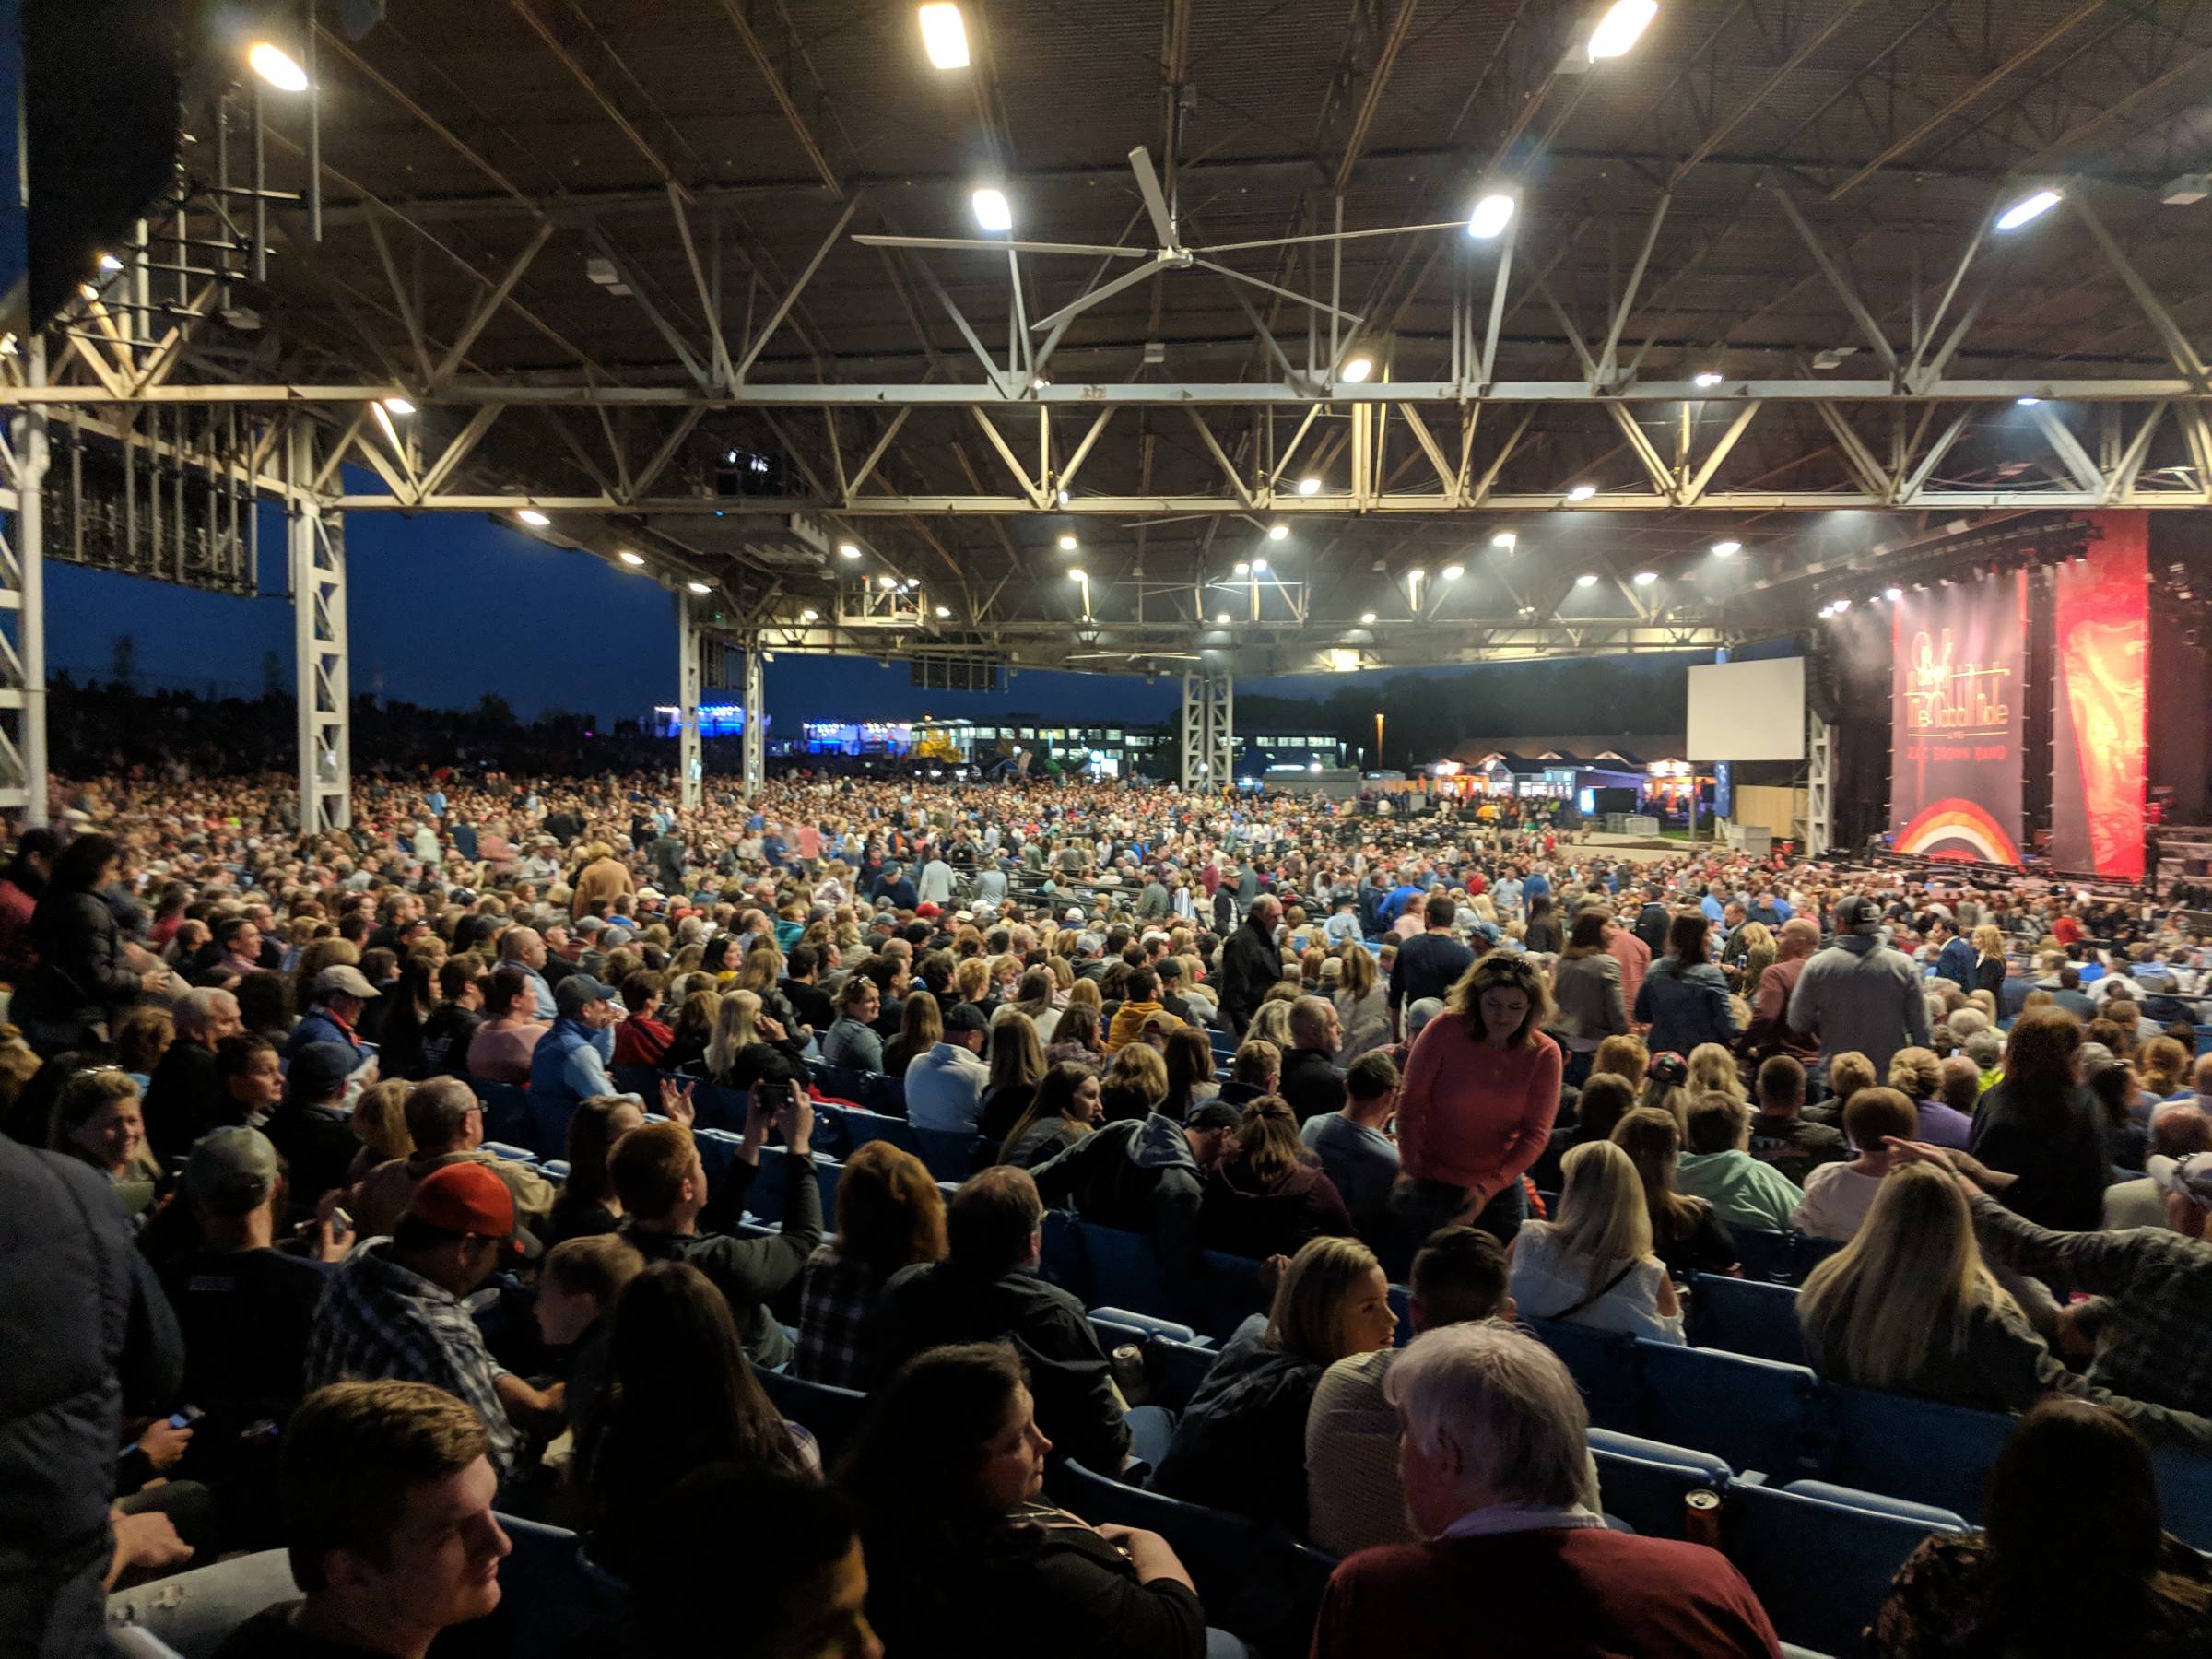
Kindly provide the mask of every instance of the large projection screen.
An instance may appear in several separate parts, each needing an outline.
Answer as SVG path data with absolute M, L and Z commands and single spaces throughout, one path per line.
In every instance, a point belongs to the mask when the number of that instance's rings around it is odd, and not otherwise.
M 1803 659 L 1785 658 L 1693 666 L 1688 669 L 1687 731 L 1688 759 L 1717 761 L 1799 761 L 1805 758 L 1806 739 Z

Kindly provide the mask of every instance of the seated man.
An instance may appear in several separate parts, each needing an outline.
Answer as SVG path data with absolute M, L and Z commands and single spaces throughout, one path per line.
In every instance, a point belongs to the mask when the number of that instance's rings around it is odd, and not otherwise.
M 1182 1124 L 1159 1112 L 1107 1124 L 1030 1172 L 1044 1204 L 1070 1203 L 1087 1222 L 1147 1235 L 1174 1292 L 1195 1294 L 1206 1270 L 1196 1226 L 1205 1191 L 1201 1172 L 1217 1162 L 1236 1131 L 1241 1112 L 1218 1099 L 1199 1104 Z
M 305 1401 L 286 1430 L 283 1455 L 285 1535 L 293 1579 L 306 1596 L 268 1606 L 231 1632 L 214 1659 L 345 1659 L 422 1655 L 441 1630 L 488 1616 L 501 1599 L 498 1565 L 512 1547 L 492 1510 L 499 1483 L 485 1427 L 467 1406 L 434 1386 L 408 1381 L 352 1381 L 325 1387 Z
M 493 1361 L 465 1300 L 501 1263 L 535 1255 L 536 1242 L 516 1230 L 512 1197 L 496 1174 L 477 1165 L 462 1163 L 437 1170 L 419 1183 L 393 1238 L 364 1244 L 337 1267 L 318 1306 L 308 1346 L 305 1376 L 309 1389 L 351 1378 L 391 1378 L 432 1383 L 466 1403 L 484 1422 L 488 1455 L 501 1479 L 517 1471 L 524 1429 L 559 1430 L 562 1411 L 561 1389 L 542 1393 Z
M 548 1221 L 556 1194 L 549 1182 L 532 1166 L 483 1149 L 483 1108 L 474 1092 L 459 1078 L 441 1076 L 417 1085 L 406 1097 L 404 1112 L 415 1150 L 406 1158 L 391 1159 L 371 1169 L 350 1191 L 349 1206 L 362 1237 L 371 1239 L 394 1231 L 419 1182 L 437 1170 L 465 1162 L 488 1169 L 509 1188 L 520 1225 L 534 1230 Z
M 144 1114 L 148 1143 L 163 1163 L 186 1153 L 200 1135 L 219 1124 L 239 1121 L 227 1103 L 217 1068 L 217 1045 L 243 1030 L 236 997 L 227 991 L 200 988 L 188 991 L 173 1006 L 175 1038 L 155 1066 L 145 1091 Z
M 728 1300 L 746 1350 L 756 1365 L 774 1369 L 790 1359 L 791 1343 L 766 1304 L 797 1279 L 823 1235 L 820 1187 L 811 1155 L 812 1106 L 797 1088 L 772 1112 L 759 1088 L 750 1097 L 746 1135 L 722 1191 L 712 1194 L 715 1216 L 740 1217 L 771 1121 L 785 1143 L 781 1232 L 771 1238 L 741 1238 L 700 1227 L 710 1198 L 708 1180 L 689 1128 L 677 1123 L 651 1124 L 623 1135 L 609 1158 L 610 1177 L 625 1215 L 619 1232 L 649 1261 L 685 1260 L 706 1275 Z
M 1702 1546 L 1612 1532 L 1585 1502 L 1588 1463 L 1586 1408 L 1567 1367 L 1536 1339 L 1499 1320 L 1449 1325 L 1419 1336 L 1392 1362 L 1383 1392 L 1399 1417 L 1406 1511 L 1423 1542 L 1363 1550 L 1335 1569 L 1324 1596 L 1312 1648 L 1312 1659 L 1466 1659 L 1538 1653 L 1552 1656 L 1633 1653 L 1643 1659 L 1772 1658 L 1780 1647 L 1758 1598 L 1723 1555 Z
M 1795 1057 L 1783 1053 L 1764 1060 L 1756 1077 L 1757 1110 L 1751 1123 L 1747 1149 L 1752 1157 L 1771 1166 L 1800 1188 L 1812 1169 L 1825 1163 L 1847 1160 L 1853 1155 L 1841 1131 L 1830 1124 L 1815 1123 L 1802 1116 L 1806 1093 L 1806 1074 L 1804 1065 Z
M 1310 1118 L 1300 1129 L 1300 1142 L 1317 1156 L 1363 1237 L 1374 1237 L 1387 1216 L 1387 1199 L 1401 1169 L 1397 1145 L 1384 1131 L 1399 1096 L 1400 1074 L 1394 1062 L 1386 1054 L 1376 1051 L 1358 1057 L 1343 1079 L 1347 1100 L 1342 1111 Z
M 561 980 L 554 994 L 559 1016 L 533 1050 L 528 1088 L 534 1111 L 552 1114 L 549 1121 L 560 1121 L 584 1100 L 618 1093 L 605 1068 L 613 1050 L 612 1030 L 624 1015 L 612 987 L 579 971 Z
M 1222 1086 L 1218 1098 L 1226 1104 L 1239 1107 L 1264 1095 L 1278 1094 L 1283 1065 L 1282 1052 L 1277 1044 L 1265 1039 L 1252 1039 L 1237 1047 L 1230 1063 L 1230 1077 Z
M 943 1012 L 943 1039 L 908 1063 L 903 1079 L 907 1119 L 913 1128 L 956 1134 L 974 1134 L 980 1118 L 982 1099 L 990 1083 L 990 1070 L 980 1058 L 989 1026 L 984 1013 L 972 1003 L 959 1001 Z
M 1767 1163 L 1753 1158 L 1747 1149 L 1751 1117 L 1745 1102 L 1717 1089 L 1700 1095 L 1687 1110 L 1686 1147 L 1679 1160 L 1678 1182 L 1684 1194 L 1706 1200 L 1722 1224 L 1776 1231 L 1787 1231 L 1792 1214 L 1804 1196 L 1802 1190 Z
M 1039 1428 L 1063 1453 L 1094 1471 L 1118 1472 L 1130 1445 L 1124 1404 L 1113 1382 L 1112 1369 L 1079 1300 L 1035 1276 L 1041 1246 L 1042 1203 L 1029 1171 L 1000 1164 L 970 1178 L 951 1199 L 947 1210 L 947 1258 L 902 1269 L 888 1280 L 864 1329 L 864 1374 L 871 1388 L 885 1383 L 904 1361 L 924 1349 L 950 1344 L 1003 1340 L 1011 1342 L 1028 1369 Z

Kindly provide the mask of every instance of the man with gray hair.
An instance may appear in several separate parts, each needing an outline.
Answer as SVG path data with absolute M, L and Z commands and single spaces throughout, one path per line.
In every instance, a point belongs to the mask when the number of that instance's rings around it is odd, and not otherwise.
M 530 1165 L 484 1150 L 482 1105 L 466 1083 L 455 1077 L 439 1077 L 417 1085 L 410 1092 L 403 1108 L 415 1151 L 407 1157 L 389 1160 L 368 1171 L 350 1191 L 348 1206 L 363 1239 L 391 1233 L 405 1215 L 417 1186 L 433 1171 L 449 1164 L 466 1162 L 486 1166 L 508 1187 L 520 1225 L 538 1229 L 548 1219 L 556 1194 L 549 1182 Z
M 1383 1385 L 1403 1430 L 1401 1466 L 1408 1515 L 1424 1543 L 1382 1547 L 1355 1554 L 1332 1574 L 1312 1647 L 1312 1659 L 1356 1659 L 1384 1653 L 1395 1659 L 1463 1659 L 1466 1655 L 1538 1653 L 1558 1658 L 1632 1653 L 1648 1659 L 1776 1654 L 1779 1641 L 1755 1594 L 1725 1557 L 1702 1546 L 1612 1532 L 1583 1501 L 1587 1481 L 1586 1412 L 1567 1367 L 1536 1339 L 1498 1319 L 1428 1330 L 1396 1357 Z
M 199 987 L 187 992 L 173 1004 L 174 1039 L 149 1076 L 143 1106 L 147 1136 L 157 1157 L 164 1162 L 186 1153 L 202 1134 L 238 1118 L 225 1095 L 217 1067 L 216 1044 L 243 1030 L 239 1003 L 229 991 Z
M 1300 995 L 1292 1005 L 1290 1018 L 1292 1050 L 1284 1056 L 1279 1090 L 1301 1123 L 1343 1110 L 1346 1100 L 1344 1073 L 1334 1065 L 1334 1056 L 1341 1044 L 1341 1021 L 1335 1005 L 1319 995 Z

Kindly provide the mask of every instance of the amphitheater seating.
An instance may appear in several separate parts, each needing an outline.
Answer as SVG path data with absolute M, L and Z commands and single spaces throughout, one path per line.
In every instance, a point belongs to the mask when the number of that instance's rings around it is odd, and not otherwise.
M 1930 1533 L 1961 1531 L 1959 1518 L 1931 1511 L 1913 1515 L 1893 1513 L 1793 1487 L 1780 1489 L 1735 1481 L 1724 1491 L 1722 1511 L 1722 1547 L 1760 1598 L 1783 1641 L 1841 1655 L 1863 1651 L 1862 1633 L 1877 1614 L 1895 1571 Z
M 863 1393 L 765 1371 L 757 1372 L 766 1393 L 782 1415 L 810 1430 L 816 1437 L 826 1466 L 832 1465 L 856 1435 L 865 1416 L 867 1396 Z
M 1796 1317 L 1796 1289 L 1788 1286 L 1707 1274 L 1689 1276 L 1688 1300 L 1689 1338 L 1696 1347 L 1720 1349 L 1794 1365 L 1804 1364 L 1806 1356 Z

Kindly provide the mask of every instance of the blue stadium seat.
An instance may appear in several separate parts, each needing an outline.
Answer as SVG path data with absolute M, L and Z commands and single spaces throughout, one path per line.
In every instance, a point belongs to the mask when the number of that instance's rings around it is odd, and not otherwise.
M 1146 1345 L 1146 1359 L 1152 1402 L 1177 1411 L 1186 1406 L 1214 1362 L 1219 1358 L 1219 1350 L 1205 1345 L 1158 1337 Z
M 1937 1506 L 1978 1523 L 1982 1516 L 1985 1478 L 2014 1422 L 2010 1417 L 1877 1391 L 1830 1384 L 1824 1389 L 1837 1436 L 1834 1457 L 1823 1473 L 1825 1477 L 1849 1487 Z
M 636 1095 L 648 1106 L 658 1107 L 662 1073 L 653 1065 L 630 1065 L 609 1067 L 609 1077 L 618 1091 Z
M 1392 1284 L 1389 1288 L 1389 1301 L 1397 1321 L 1394 1337 L 1394 1346 L 1402 1347 L 1411 1341 L 1414 1334 L 1410 1315 L 1410 1291 L 1405 1287 Z
M 1931 1532 L 1957 1530 L 1955 1516 L 1937 1524 L 1801 1492 L 1738 1483 L 1723 1496 L 1723 1535 L 1725 1551 L 1752 1586 L 1783 1640 L 1832 1654 L 1863 1652 L 1862 1633 L 1877 1616 L 1895 1572 Z
M 1729 1230 L 1737 1248 L 1744 1277 L 1748 1280 L 1794 1284 L 1798 1280 L 1796 1234 L 1744 1227 L 1734 1227 Z
M 864 1109 L 844 1111 L 841 1116 L 850 1149 L 854 1150 L 871 1141 L 885 1140 L 903 1150 L 921 1156 L 921 1148 L 915 1133 L 902 1117 L 886 1115 Z
M 1801 1235 L 1793 1235 L 1794 1241 L 1794 1282 L 1801 1285 L 1813 1269 L 1844 1248 L 1844 1241 Z
M 703 1081 L 692 1085 L 691 1101 L 696 1112 L 698 1126 L 724 1129 L 742 1135 L 746 1130 L 749 1101 L 749 1092 Z M 658 1094 L 646 1097 L 657 1106 Z
M 816 1062 L 808 1066 L 810 1080 L 824 1094 L 835 1100 L 855 1105 L 865 1105 L 871 1090 L 868 1079 L 872 1074 L 853 1068 Z
M 478 1651 L 542 1656 L 546 1659 L 592 1659 L 618 1649 L 631 1621 L 628 1589 L 608 1574 L 587 1565 L 578 1535 L 565 1529 L 501 1514 L 498 1519 L 514 1547 L 499 1570 L 502 1594 L 499 1606 L 477 1627 L 487 1645 Z
M 1708 1453 L 1593 1428 L 1589 1436 L 1590 1450 L 1597 1466 L 1603 1512 L 1626 1522 L 1640 1535 L 1683 1539 L 1688 1496 L 1696 1491 L 1722 1492 L 1732 1477 L 1727 1463 Z
M 1665 1442 L 1694 1447 L 1724 1459 L 1739 1472 L 1760 1471 L 1778 1482 L 1821 1473 L 1827 1465 L 1818 1380 L 1811 1369 L 1721 1351 L 1645 1342 L 1638 1344 L 1643 1433 Z
M 764 1145 L 759 1150 L 759 1167 L 747 1194 L 746 1211 L 747 1218 L 758 1223 L 772 1227 L 780 1224 L 782 1217 L 785 1175 L 783 1166 L 787 1154 L 783 1147 Z
M 2153 1462 L 2158 1482 L 2164 1529 L 2200 1551 L 2212 1551 L 2212 1457 L 2171 1446 L 2154 1448 Z
M 1695 1346 L 1795 1365 L 1805 1364 L 1806 1357 L 1796 1316 L 1798 1292 L 1794 1287 L 1717 1275 L 1693 1274 L 1688 1281 L 1688 1332 Z
M 546 1159 L 539 1164 L 540 1172 L 557 1186 L 564 1185 L 570 1177 L 571 1166 L 566 1159 Z
M 1142 1310 L 1162 1309 L 1171 1305 L 1168 1287 L 1147 1236 L 1079 1222 L 1084 1253 L 1090 1268 L 1091 1303 Z
M 504 1160 L 529 1163 L 535 1163 L 535 1157 L 529 1149 L 500 1141 L 488 1139 L 481 1143 L 481 1148 Z
M 1069 1210 L 1048 1209 L 1041 1223 L 1041 1276 L 1077 1298 L 1088 1307 L 1099 1300 L 1093 1293 L 1092 1277 L 1084 1241 L 1082 1225 Z
M 694 1132 L 693 1141 L 708 1178 L 711 1190 L 717 1188 L 727 1177 L 742 1144 L 740 1136 L 723 1130 L 702 1129 Z
M 971 1134 L 917 1129 L 907 1126 L 919 1155 L 933 1175 L 941 1180 L 963 1181 L 976 1170 L 979 1151 L 989 1145 L 981 1137 Z
M 1624 1335 L 1550 1321 L 1529 1319 L 1521 1322 L 1561 1359 L 1583 1392 L 1592 1425 L 1624 1433 L 1643 1433 L 1636 1340 Z
M 755 1373 L 776 1408 L 784 1418 L 807 1429 L 818 1441 L 826 1467 L 833 1465 L 857 1433 L 867 1414 L 867 1395 L 859 1392 L 756 1369 Z
M 1089 1310 L 1094 1324 L 1110 1324 L 1135 1334 L 1137 1340 L 1166 1338 L 1186 1343 L 1195 1342 L 1198 1335 L 1188 1325 L 1150 1313 L 1127 1310 L 1116 1306 L 1103 1305 Z

